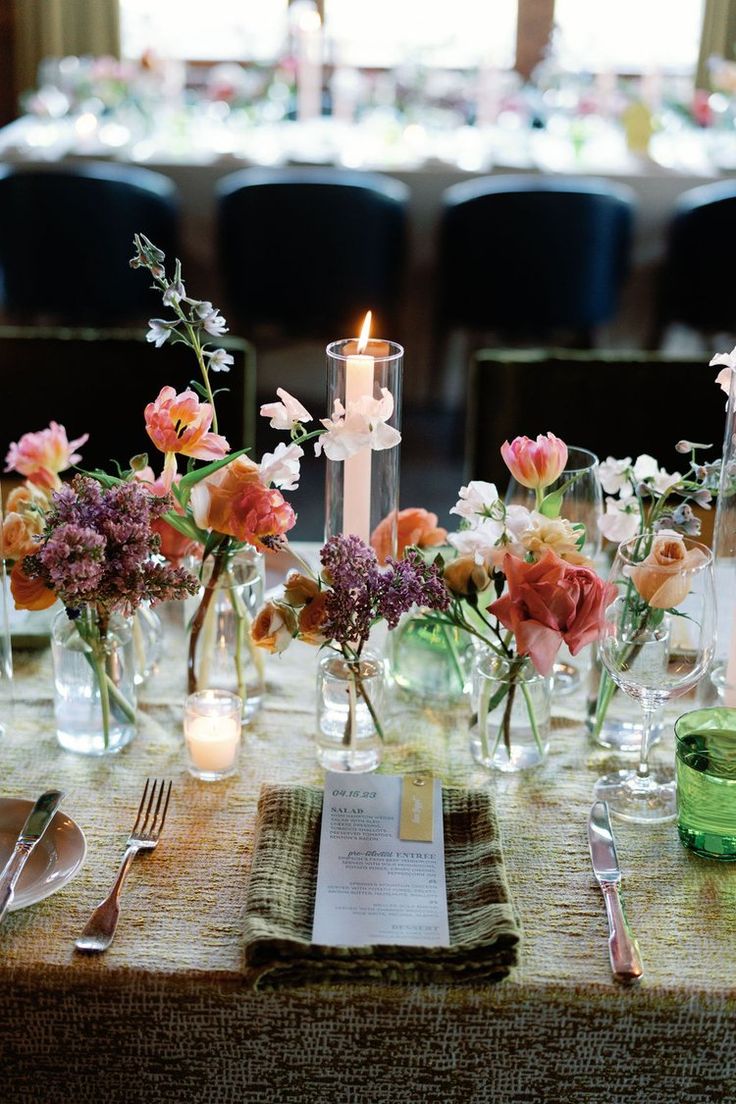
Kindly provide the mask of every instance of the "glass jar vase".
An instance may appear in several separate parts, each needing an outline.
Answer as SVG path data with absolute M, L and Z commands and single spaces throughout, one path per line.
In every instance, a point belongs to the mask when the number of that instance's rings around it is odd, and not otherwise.
M 265 688 L 263 654 L 253 643 L 250 636 L 251 625 L 263 602 L 265 583 L 264 557 L 256 549 L 249 546 L 235 552 L 215 553 L 193 569 L 203 583 L 198 596 L 187 603 L 188 641 L 187 660 L 188 690 L 189 694 L 208 689 L 222 689 L 237 694 L 243 702 L 243 719 L 248 720 L 260 708 Z
M 358 659 L 348 660 L 341 653 L 330 650 L 321 656 L 317 672 L 317 732 L 316 741 L 318 762 L 327 770 L 336 771 L 367 772 L 376 769 L 381 762 L 383 742 L 381 719 L 384 693 L 384 661 L 378 654 L 366 649 Z
M 54 676 L 54 695 L 57 738 L 60 745 L 67 750 L 81 754 L 100 755 L 117 752 L 131 741 L 136 730 L 135 660 L 130 620 L 113 613 L 106 624 L 93 608 L 83 608 L 75 619 L 70 619 L 66 610 L 59 611 L 53 623 L 51 635 Z
M 460 700 L 470 688 L 475 651 L 471 635 L 430 612 L 415 611 L 406 614 L 388 637 L 389 665 L 394 683 L 407 695 L 427 702 L 450 703 Z
M 539 674 L 529 659 L 522 657 L 504 658 L 489 650 L 484 650 L 477 655 L 474 667 L 472 692 L 473 710 L 470 733 L 470 749 L 473 759 L 483 767 L 504 772 L 515 772 L 542 764 L 548 754 L 553 679 Z
M 135 677 L 136 685 L 142 685 L 154 673 L 161 655 L 163 640 L 163 626 L 159 614 L 146 603 L 142 603 L 137 610 L 132 620 L 132 633 L 135 658 Z

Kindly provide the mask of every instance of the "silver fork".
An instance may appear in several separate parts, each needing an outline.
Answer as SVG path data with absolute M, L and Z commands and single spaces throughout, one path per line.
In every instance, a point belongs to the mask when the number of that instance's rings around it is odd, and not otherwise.
M 108 948 L 114 938 L 120 911 L 119 899 L 125 879 L 133 859 L 141 851 L 151 851 L 157 846 L 164 824 L 171 791 L 171 782 L 153 780 L 147 779 L 138 811 L 116 879 L 108 896 L 95 909 L 81 934 L 75 942 L 77 949 L 92 952 L 103 952 Z

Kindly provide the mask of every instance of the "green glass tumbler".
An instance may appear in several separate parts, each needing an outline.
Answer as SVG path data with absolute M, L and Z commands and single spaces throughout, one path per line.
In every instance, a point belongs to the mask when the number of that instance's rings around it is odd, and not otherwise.
M 681 843 L 703 857 L 736 861 L 736 708 L 702 708 L 682 715 L 675 723 L 678 830 Z

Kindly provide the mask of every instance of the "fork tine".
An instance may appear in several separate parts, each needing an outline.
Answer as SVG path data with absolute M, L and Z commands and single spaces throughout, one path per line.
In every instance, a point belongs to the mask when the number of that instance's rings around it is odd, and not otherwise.
M 149 820 L 154 801 L 156 797 L 156 791 L 158 783 L 157 779 L 153 779 L 148 805 L 146 809 L 145 818 L 141 826 L 140 830 L 142 834 L 146 833 L 149 829 Z
M 158 826 L 158 833 L 160 834 L 163 829 L 170 798 L 172 784 L 169 780 L 166 794 L 166 798 L 164 804 L 160 822 Z M 163 794 L 164 785 L 163 782 L 161 791 Z
M 143 793 L 131 834 L 134 834 L 138 829 L 142 814 L 145 806 L 150 779 L 147 779 L 145 785 Z
M 165 786 L 165 781 L 162 780 L 159 785 L 158 799 L 155 808 L 152 821 L 148 829 L 150 834 L 155 834 L 156 830 L 156 826 L 164 794 Z

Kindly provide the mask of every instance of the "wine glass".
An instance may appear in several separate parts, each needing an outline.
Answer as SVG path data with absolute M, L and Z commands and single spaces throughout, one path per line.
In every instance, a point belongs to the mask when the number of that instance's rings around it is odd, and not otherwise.
M 595 785 L 595 798 L 607 801 L 612 813 L 626 820 L 644 824 L 673 820 L 676 814 L 674 770 L 668 767 L 651 767 L 649 761 L 652 726 L 657 709 L 663 704 L 690 691 L 708 670 L 715 648 L 715 594 L 711 551 L 703 545 L 673 533 L 645 532 L 619 545 L 609 576 L 617 594 L 605 611 L 598 646 L 600 659 L 616 685 L 640 703 L 644 716 L 639 766 L 636 770 L 621 770 L 600 778 Z
M 592 561 L 600 554 L 601 538 L 598 521 L 602 513 L 602 491 L 599 476 L 599 461 L 597 456 L 589 450 L 570 446 L 568 450 L 567 464 L 558 479 L 545 490 L 546 495 L 562 490 L 564 495 L 561 515 L 572 523 L 585 525 L 585 543 L 581 550 Z M 571 661 L 566 649 L 559 655 L 554 667 L 554 689 L 556 694 L 567 694 L 575 690 L 580 682 L 580 669 Z M 506 505 L 520 505 L 532 510 L 535 505 L 535 490 L 523 486 L 511 477 L 505 496 Z

